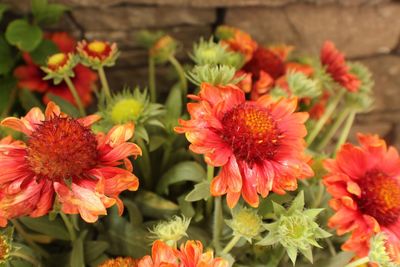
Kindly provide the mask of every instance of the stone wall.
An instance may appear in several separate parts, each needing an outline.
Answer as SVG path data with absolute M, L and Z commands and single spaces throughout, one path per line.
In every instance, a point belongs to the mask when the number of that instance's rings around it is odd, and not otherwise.
M 396 124 L 400 119 L 400 1 L 380 0 L 172 0 L 54 0 L 70 6 L 71 10 L 56 28 L 66 30 L 81 38 L 104 39 L 117 42 L 122 51 L 121 57 L 117 65 L 109 74 L 114 88 L 119 88 L 125 83 L 129 85 L 145 85 L 147 77 L 146 62 L 146 51 L 140 49 L 135 41 L 135 33 L 143 28 L 164 30 L 182 42 L 183 48 L 178 58 L 187 61 L 187 51 L 191 49 L 191 44 L 201 36 L 209 36 L 215 27 L 221 24 L 227 24 L 241 28 L 251 34 L 260 43 L 285 43 L 295 45 L 298 51 L 317 54 L 323 41 L 329 39 L 335 42 L 339 49 L 345 52 L 348 58 L 360 61 L 365 64 L 372 70 L 376 84 L 374 89 L 376 98 L 374 109 L 367 114 L 358 115 L 355 130 L 375 132 L 385 137 L 392 143 L 400 146 L 400 126 Z M 28 9 L 28 0 L 0 0 L 11 4 L 16 12 Z M 169 81 L 170 74 L 168 68 L 160 68 L 158 72 L 159 82 L 158 88 L 167 90 L 161 86 Z

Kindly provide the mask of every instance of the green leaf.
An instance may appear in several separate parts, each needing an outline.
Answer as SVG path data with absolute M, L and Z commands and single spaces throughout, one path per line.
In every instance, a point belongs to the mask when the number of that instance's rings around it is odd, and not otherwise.
M 178 200 L 177 198 L 179 206 L 181 211 L 184 216 L 190 218 L 194 217 L 195 213 L 195 211 L 191 203 L 185 200 L 185 195 L 183 195 L 178 198 Z
M 45 25 L 57 23 L 65 11 L 69 10 L 68 9 L 67 7 L 61 4 L 48 4 L 48 0 L 32 0 L 32 12 L 34 16 L 36 22 L 38 23 L 47 24 Z
M 49 40 L 43 39 L 42 41 L 37 48 L 30 53 L 30 55 L 35 64 L 40 65 L 45 65 L 47 61 L 48 57 L 58 52 L 59 52 L 59 50 L 55 43 Z
M 0 80 L 0 114 L 2 113 L 8 104 L 8 103 L 10 100 L 10 96 L 13 89 L 14 88 L 16 87 L 16 81 L 14 77 L 12 76 L 7 76 L 5 77 L 1 77 Z
M 91 264 L 91 263 L 96 261 L 99 257 L 101 257 L 104 252 L 109 248 L 109 244 L 105 241 L 88 241 L 84 243 L 84 256 L 86 263 Z
M 168 186 L 179 182 L 188 181 L 199 182 L 206 179 L 206 173 L 203 167 L 199 163 L 192 161 L 184 161 L 186 162 L 181 162 L 175 165 L 166 172 L 161 178 L 157 186 L 157 190 L 156 191 L 160 194 L 164 194 L 162 193 L 168 194 Z
M 305 203 L 304 200 L 304 192 L 302 191 L 301 190 L 293 201 L 288 211 L 288 214 L 292 214 L 293 212 L 297 210 L 301 210 L 301 212 L 304 208 Z
M 203 182 L 196 184 L 194 188 L 191 192 L 189 192 L 185 198 L 186 201 L 193 202 L 198 201 L 203 199 L 206 200 L 211 196 L 210 191 L 210 182 L 208 181 L 203 181 Z
M 38 107 L 42 109 L 43 110 L 44 108 L 42 104 L 36 97 L 32 92 L 26 89 L 22 89 L 21 91 L 20 89 L 19 99 L 22 106 L 26 111 L 28 111 L 32 108 L 34 107 Z
M 72 104 L 66 100 L 61 97 L 58 96 L 51 93 L 48 93 L 47 95 L 50 100 L 54 102 L 60 107 L 62 111 L 68 114 L 73 117 L 80 117 L 80 114 L 77 108 Z
M 3 15 L 5 12 L 5 11 L 9 9 L 9 6 L 5 4 L 1 4 L 0 2 L 0 22 L 1 22 Z
M 51 222 L 47 216 L 41 216 L 43 217 L 36 218 L 24 217 L 20 218 L 20 220 L 24 225 L 30 229 L 39 233 L 43 234 L 62 240 L 70 240 L 69 234 L 65 228 L 63 223 L 60 219 L 56 219 L 52 221 Z
M 0 64 L 0 75 L 2 74 L 6 74 L 10 72 L 14 64 L 14 57 L 15 57 L 12 53 L 11 47 L 9 45 L 6 41 L 3 36 L 0 35 L 0 59 L 1 57 Z
M 124 205 L 128 211 L 131 224 L 134 225 L 141 225 L 143 222 L 143 217 L 138 207 L 135 202 L 134 202 L 130 200 L 126 199 L 122 202 L 124 202 Z
M 140 209 L 143 215 L 153 218 L 162 219 L 167 218 L 178 213 L 179 209 L 179 206 L 172 202 L 163 198 L 156 194 L 152 192 L 146 191 L 141 191 L 136 195 L 135 201 Z
M 87 230 L 84 230 L 79 236 L 73 243 L 72 246 L 72 250 L 70 256 L 70 265 L 74 267 L 85 267 L 85 263 L 84 240 L 87 234 Z
M 6 38 L 9 43 L 16 46 L 20 49 L 24 51 L 30 52 L 34 50 L 40 43 L 42 39 L 43 34 L 41 30 L 37 25 L 33 25 L 29 24 L 27 20 L 21 19 L 17 19 L 19 20 L 15 20 L 9 24 L 6 30 L 5 35 Z
M 318 261 L 313 264 L 317 266 L 332 267 L 342 267 L 349 263 L 352 258 L 354 257 L 354 253 L 350 252 L 340 252 L 335 256 L 331 257 L 328 259 L 324 258 L 322 261 Z
M 150 137 L 149 147 L 149 151 L 151 152 L 156 150 L 162 145 L 166 142 L 166 138 L 163 136 L 157 135 L 155 135 Z
M 181 90 L 179 86 L 179 85 L 173 87 L 170 92 L 165 103 L 166 113 L 165 119 L 166 118 L 165 124 L 167 129 L 172 131 L 172 127 L 174 127 L 177 123 L 179 117 L 181 116 L 182 112 L 182 103 Z

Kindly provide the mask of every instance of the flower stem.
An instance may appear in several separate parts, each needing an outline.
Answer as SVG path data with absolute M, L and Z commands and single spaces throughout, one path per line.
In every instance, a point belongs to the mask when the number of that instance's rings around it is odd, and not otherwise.
M 361 258 L 357 260 L 346 265 L 344 266 L 347 267 L 356 267 L 369 262 L 369 258 L 368 257 L 365 257 Z
M 316 151 L 320 151 L 324 148 L 326 147 L 326 146 L 332 138 L 344 121 L 349 114 L 351 109 L 347 108 L 341 112 L 332 126 L 331 126 L 326 134 L 320 143 L 317 145 L 316 150 Z
M 76 234 L 74 227 L 68 216 L 62 212 L 60 212 L 60 215 L 63 220 L 66 227 L 69 233 L 71 241 L 75 241 L 77 237 Z
M 155 79 L 155 62 L 152 56 L 150 54 L 149 56 L 149 60 L 148 65 L 149 71 L 148 69 L 149 75 L 149 82 L 150 98 L 151 102 L 155 103 L 157 101 L 157 97 Z
M 111 97 L 111 93 L 109 85 L 105 74 L 103 66 L 102 66 L 98 68 L 98 72 L 100 79 L 102 87 L 102 93 L 104 93 L 106 97 L 106 99 L 110 99 Z
M 237 243 L 240 239 L 241 237 L 237 235 L 235 235 L 225 247 L 222 252 L 222 254 L 226 254 L 230 252 L 231 250 Z
M 212 207 L 213 207 L 212 203 L 213 201 L 213 197 L 210 196 L 207 200 L 206 205 L 206 212 L 209 218 L 210 216 L 211 218 L 212 211 Z M 207 181 L 211 181 L 214 177 L 214 166 L 208 165 L 207 166 Z
M 214 213 L 213 232 L 213 240 L 212 240 L 214 247 L 217 252 L 221 250 L 220 237 L 222 226 L 223 219 L 222 208 L 221 197 L 215 197 L 214 200 Z
M 31 248 L 37 252 L 42 256 L 46 258 L 50 258 L 50 254 L 45 250 L 38 245 L 32 240 L 30 236 L 25 230 L 21 224 L 15 219 L 13 220 L 11 220 L 16 230 L 21 237 L 25 240 L 27 244 L 29 244 Z
M 311 145 L 314 140 L 317 136 L 325 124 L 332 114 L 335 109 L 339 103 L 345 92 L 345 90 L 341 89 L 328 106 L 324 114 L 323 115 L 317 122 L 313 129 L 307 137 L 306 141 L 308 145 Z
M 351 128 L 353 124 L 355 118 L 356 112 L 355 110 L 352 110 L 349 115 L 347 119 L 345 124 L 338 141 L 336 146 L 335 155 L 340 148 L 342 144 L 344 144 L 347 139 L 348 136 Z
M 214 178 L 214 166 L 210 165 L 207 165 L 207 180 L 210 181 Z
M 71 80 L 66 74 L 64 77 L 64 81 L 65 81 L 70 91 L 73 96 L 76 103 L 79 109 L 81 116 L 86 116 L 86 112 L 85 111 L 83 105 L 79 96 L 74 85 Z
M 176 59 L 174 56 L 170 56 L 169 59 L 170 62 L 174 67 L 179 77 L 180 82 L 181 86 L 182 94 L 186 100 L 186 98 L 187 90 L 188 86 L 186 77 L 185 72 L 182 66 Z

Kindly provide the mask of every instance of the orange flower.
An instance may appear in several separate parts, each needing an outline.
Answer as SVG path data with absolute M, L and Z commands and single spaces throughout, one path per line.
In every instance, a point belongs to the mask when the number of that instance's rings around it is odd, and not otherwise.
M 219 26 L 216 33 L 221 40 L 221 43 L 227 45 L 232 51 L 236 51 L 242 53 L 245 58 L 245 62 L 248 62 L 252 57 L 254 52 L 257 48 L 258 44 L 252 38 L 249 34 L 236 28 L 228 26 Z
M 63 98 L 71 103 L 75 104 L 75 101 L 68 87 L 64 81 L 57 85 L 54 85 L 52 80 L 42 80 L 47 75 L 40 68 L 39 66 L 35 64 L 28 53 L 24 53 L 23 58 L 26 64 L 18 67 L 14 70 L 14 75 L 18 81 L 18 87 L 22 89 L 26 89 L 44 94 L 43 99 L 44 103 L 49 103 L 48 92 Z M 71 79 L 75 86 L 84 106 L 88 106 L 92 101 L 92 90 L 94 87 L 98 76 L 88 68 L 78 63 L 73 70 L 75 74 Z M 70 53 L 74 52 L 75 46 L 75 40 L 65 32 L 55 33 L 47 35 L 46 38 L 54 42 L 62 53 Z
M 131 258 L 132 257 L 118 257 L 114 259 L 109 259 L 105 261 L 97 267 L 136 267 L 138 266 L 138 262 L 139 260 Z
M 163 242 L 158 240 L 153 244 L 152 251 L 152 256 L 146 256 L 141 259 L 138 264 L 138 267 L 227 267 L 229 266 L 227 261 L 221 258 L 214 258 L 212 250 L 204 253 L 203 252 L 203 246 L 200 241 L 188 241 L 184 244 L 181 245 L 180 250 L 174 249 L 170 247 Z
M 384 232 L 388 238 L 387 242 L 388 250 L 396 263 L 400 263 L 400 160 L 397 150 L 392 147 L 387 148 L 386 142 L 375 135 L 367 135 L 359 134 L 358 138 L 361 146 L 354 146 L 350 144 L 343 145 L 336 158 L 328 160 L 324 164 L 329 173 L 324 178 L 324 183 L 333 198 L 330 202 L 330 206 L 337 212 L 330 219 L 328 225 L 336 229 L 339 236 L 351 231 L 351 237 L 341 246 L 345 250 L 354 251 L 360 258 L 368 255 L 370 238 L 378 232 Z
M 351 92 L 357 92 L 361 85 L 361 81 L 354 75 L 349 72 L 349 68 L 345 61 L 344 55 L 339 51 L 337 49 L 334 44 L 330 41 L 326 41 L 323 45 L 321 52 L 321 62 L 323 66 L 325 66 L 327 72 L 331 75 L 332 79 Z
M 68 214 L 80 214 L 83 219 L 88 222 L 95 222 L 99 216 L 107 213 L 106 208 L 117 204 L 121 214 L 124 206 L 118 196 L 124 190 L 138 190 L 138 179 L 132 172 L 132 166 L 127 157 L 141 155 L 141 150 L 136 144 L 127 142 L 133 135 L 134 128 L 132 124 L 115 126 L 106 134 L 100 133 L 96 136 L 88 127 L 100 118 L 96 114 L 79 119 L 74 119 L 61 112 L 59 107 L 50 101 L 44 115 L 39 108 L 32 108 L 26 116 L 19 119 L 12 117 L 6 118 L 0 124 L 26 134 L 28 138 L 27 142 L 13 141 L 9 138 L 3 139 L 0 145 L 0 167 L 2 171 L 0 175 L 0 225 L 5 227 L 8 219 L 24 216 L 38 217 L 47 214 L 53 206 L 56 194 L 61 206 L 62 211 Z M 124 163 L 127 170 L 117 167 Z
M 282 99 L 275 103 L 270 96 L 266 95 L 255 101 L 246 101 L 244 92 L 236 86 L 226 86 L 214 87 L 203 82 L 199 96 L 189 96 L 199 103 L 188 103 L 188 110 L 191 116 L 189 121 L 179 120 L 181 126 L 174 129 L 179 133 L 186 133 L 187 138 L 191 143 L 190 148 L 194 153 L 205 154 L 205 161 L 212 166 L 222 166 L 220 174 L 212 180 L 211 189 L 212 194 L 216 196 L 227 194 L 227 202 L 230 207 L 235 206 L 241 195 L 247 203 L 254 207 L 258 206 L 259 202 L 258 193 L 265 198 L 271 190 L 279 194 L 284 194 L 286 190 L 295 190 L 297 186 L 296 178 L 303 178 L 312 176 L 313 172 L 306 162 L 309 159 L 304 156 L 305 143 L 303 139 L 307 133 L 304 123 L 308 117 L 307 113 L 294 113 L 297 105 L 297 99 Z
M 288 62 L 287 58 L 290 52 L 294 48 L 286 46 L 277 46 L 269 48 L 266 48 L 259 46 L 257 50 L 253 53 L 252 58 L 243 68 L 243 70 L 252 76 L 251 85 L 252 89 L 251 93 L 251 97 L 254 101 L 260 96 L 265 94 L 276 85 L 278 85 L 284 89 L 289 90 L 286 81 L 286 73 L 290 71 L 301 72 L 308 76 L 312 74 L 313 70 L 310 66 L 294 62 Z

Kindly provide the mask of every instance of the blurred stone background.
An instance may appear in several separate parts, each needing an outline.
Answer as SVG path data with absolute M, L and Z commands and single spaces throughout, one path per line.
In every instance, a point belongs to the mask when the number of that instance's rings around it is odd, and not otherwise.
M 117 90 L 126 84 L 130 86 L 147 85 L 146 52 L 135 43 L 135 34 L 142 29 L 163 30 L 182 42 L 183 48 L 179 55 L 180 60 L 188 61 L 187 52 L 191 49 L 193 41 L 197 41 L 200 36 L 209 36 L 218 25 L 227 24 L 238 27 L 248 32 L 258 41 L 265 44 L 276 43 L 284 43 L 296 46 L 298 52 L 318 55 L 321 44 L 328 39 L 334 41 L 340 50 L 344 51 L 349 59 L 359 61 L 367 65 L 373 73 L 375 81 L 375 104 L 372 112 L 358 115 L 352 135 L 357 131 L 376 133 L 384 137 L 391 143 L 400 147 L 400 111 L 400 1 L 379 0 L 169 0 L 52 0 L 67 5 L 72 9 L 53 30 L 66 30 L 78 38 L 101 39 L 117 42 L 123 53 L 116 66 L 108 71 L 113 88 Z M 168 68 L 162 67 L 158 69 L 158 90 L 168 90 L 168 80 L 170 76 Z M 15 14 L 29 9 L 29 0 L 0 0 L 13 6 Z

